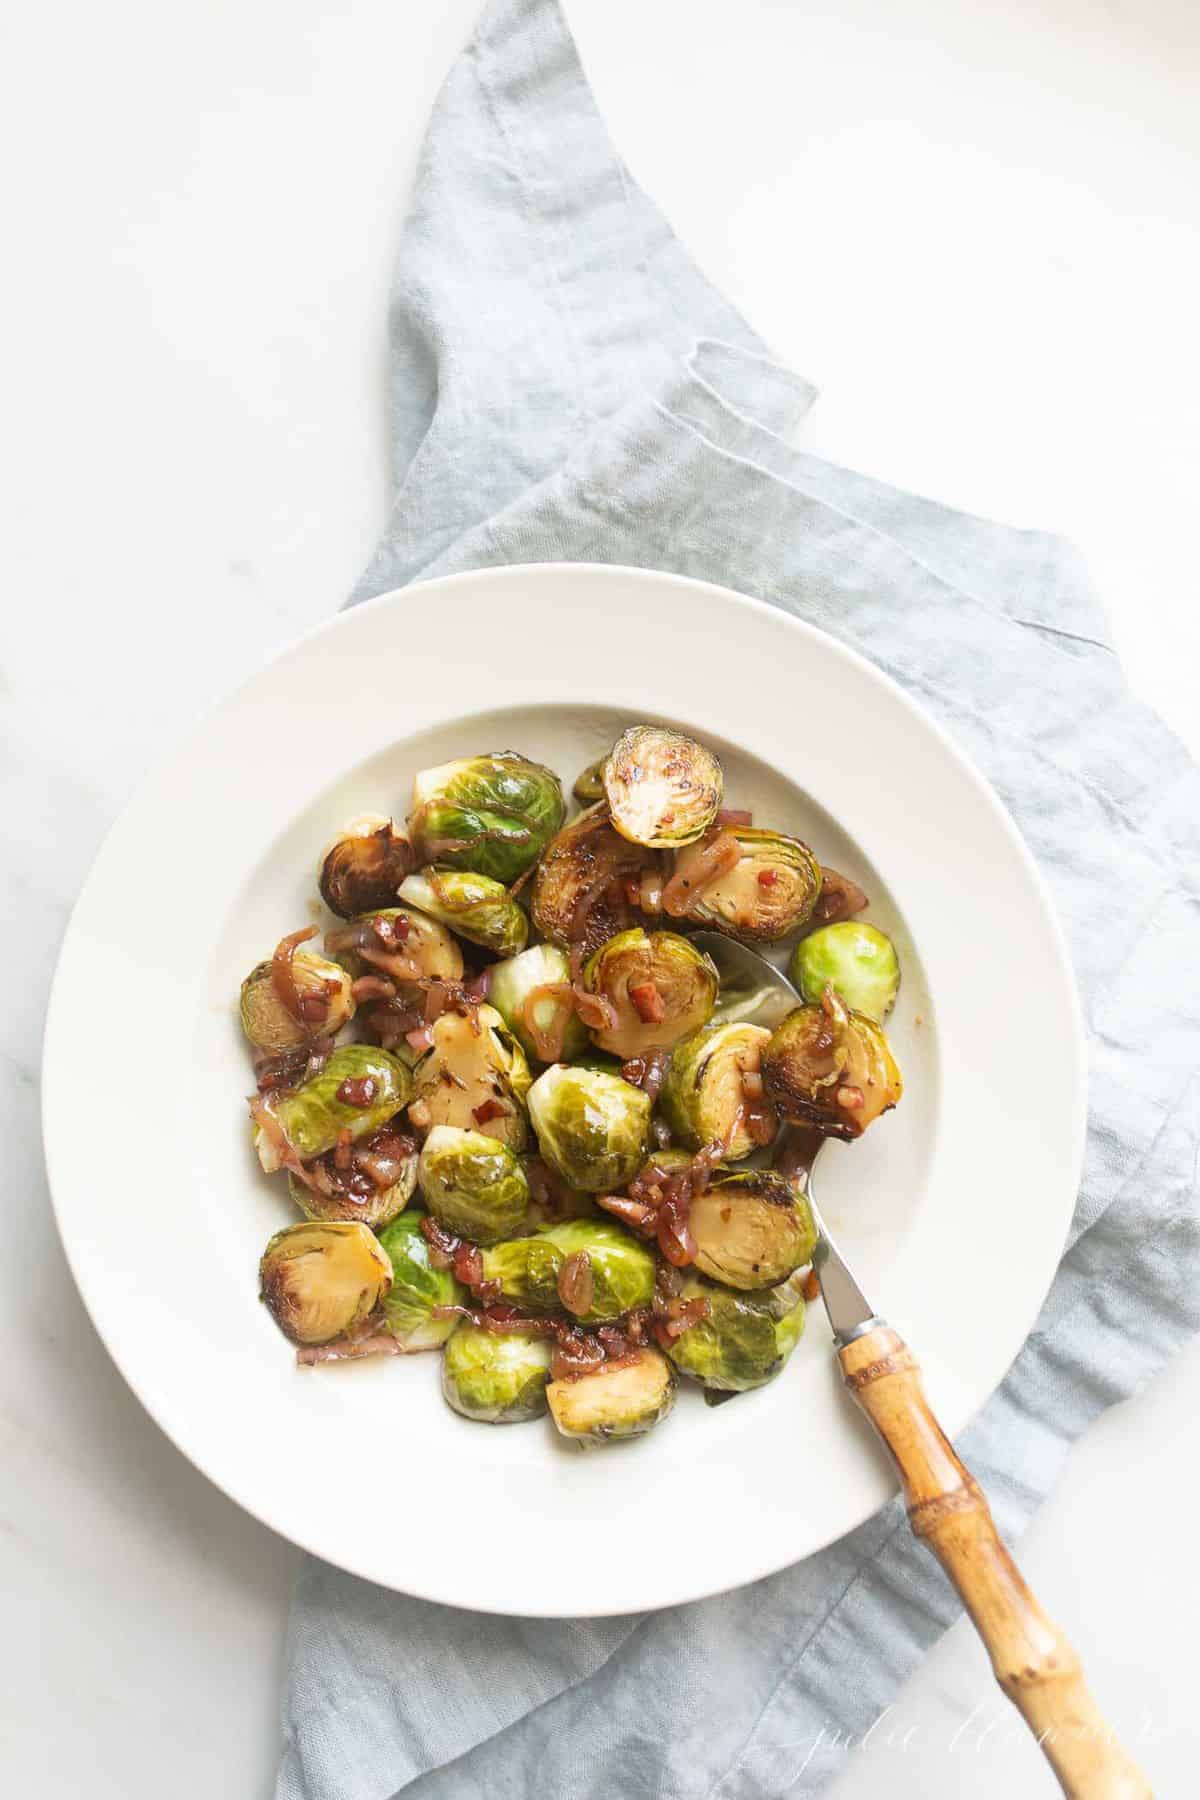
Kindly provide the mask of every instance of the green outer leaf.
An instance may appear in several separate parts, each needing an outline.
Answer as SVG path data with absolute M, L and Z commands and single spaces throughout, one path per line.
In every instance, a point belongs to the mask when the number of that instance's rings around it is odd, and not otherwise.
M 804 1330 L 806 1306 L 793 1289 L 788 1310 L 780 1317 L 775 1314 L 780 1289 L 736 1293 L 692 1275 L 683 1286 L 685 1297 L 704 1296 L 710 1304 L 710 1318 L 688 1328 L 672 1341 L 666 1352 L 677 1368 L 713 1391 L 742 1392 L 762 1385 L 777 1376 Z
M 514 1235 L 526 1225 L 529 1205 L 529 1188 L 524 1168 L 513 1153 L 496 1139 L 478 1132 L 439 1125 L 430 1132 L 420 1155 L 419 1180 L 429 1211 L 454 1232 L 484 1246 Z
M 789 963 L 789 977 L 809 1003 L 819 1003 L 827 985 L 832 985 L 849 1008 L 882 1024 L 893 1007 L 900 983 L 900 966 L 893 943 L 881 930 L 857 918 L 838 922 L 818 929 L 796 945 Z
M 334 1148 L 342 1130 L 349 1129 L 352 1142 L 371 1135 L 408 1103 L 412 1089 L 411 1075 L 402 1063 L 384 1050 L 365 1044 L 350 1044 L 336 1048 L 322 1072 L 279 1100 L 275 1114 L 291 1148 L 306 1162 Z M 335 1098 L 342 1081 L 370 1076 L 376 1081 L 377 1098 L 369 1107 L 357 1108 Z
M 491 1332 L 463 1319 L 447 1342 L 442 1361 L 442 1385 L 444 1397 L 452 1409 L 469 1419 L 495 1424 L 520 1423 L 539 1417 L 547 1411 L 545 1392 L 553 1349 L 548 1341 L 524 1332 Z
M 655 1260 L 650 1251 L 612 1221 L 573 1219 L 531 1237 L 511 1240 L 483 1251 L 483 1279 L 500 1281 L 503 1298 L 544 1311 L 562 1310 L 557 1288 L 558 1276 L 567 1257 L 585 1250 L 591 1263 L 595 1294 L 590 1309 L 579 1317 L 582 1324 L 608 1323 L 630 1310 L 650 1304 L 654 1294 Z
M 415 809 L 409 821 L 410 836 L 428 860 L 461 869 L 472 869 L 508 885 L 532 865 L 562 824 L 566 810 L 558 777 L 552 771 L 513 752 L 499 752 L 463 759 L 419 774 L 414 785 Z M 440 840 L 473 840 L 461 849 L 446 849 Z
M 432 866 L 407 876 L 399 889 L 400 897 L 464 938 L 507 958 L 523 950 L 528 936 L 528 921 L 524 912 L 502 883 L 471 870 Z
M 641 1166 L 645 1154 L 652 1105 L 646 1094 L 620 1078 L 600 1071 L 557 1064 L 546 1070 L 529 1090 L 527 1103 L 543 1156 L 568 1185 L 590 1193 L 620 1192 Z
M 382 1303 L 383 1327 L 410 1351 L 438 1348 L 451 1335 L 458 1320 L 453 1316 L 444 1319 L 432 1317 L 433 1306 L 465 1305 L 468 1293 L 449 1271 L 435 1269 L 430 1260 L 429 1246 L 419 1228 L 425 1213 L 410 1207 L 379 1234 L 379 1243 L 392 1263 L 393 1285 Z

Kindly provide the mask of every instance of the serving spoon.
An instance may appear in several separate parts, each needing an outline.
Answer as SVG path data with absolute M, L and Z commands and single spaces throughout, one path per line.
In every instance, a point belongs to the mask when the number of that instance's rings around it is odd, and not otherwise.
M 1076 1800 L 1149 1800 L 1151 1787 L 1116 1738 L 1089 1690 L 1077 1652 L 1029 1590 L 998 1532 L 982 1490 L 957 1455 L 928 1404 L 914 1353 L 868 1302 L 818 1211 L 811 1174 L 822 1141 L 815 1133 L 805 1132 L 801 1168 L 819 1236 L 813 1258 L 844 1384 L 881 1439 L 899 1475 L 911 1530 L 935 1555 L 960 1596 L 989 1654 L 998 1684 L 1026 1720 L 1065 1794 Z M 746 1020 L 773 1028 L 803 1000 L 781 971 L 748 947 L 714 932 L 694 933 L 691 941 L 710 955 L 721 973 L 721 1018 Z

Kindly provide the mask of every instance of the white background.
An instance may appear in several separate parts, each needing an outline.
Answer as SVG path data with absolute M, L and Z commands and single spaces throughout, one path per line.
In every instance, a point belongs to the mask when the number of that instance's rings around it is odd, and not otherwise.
M 385 510 L 384 327 L 387 286 L 414 156 L 438 83 L 476 13 L 476 0 L 206 0 L 204 5 L 52 0 L 8 10 L 0 30 L 0 179 L 4 217 L 0 405 L 3 781 L 0 901 L 13 965 L 0 1014 L 6 1168 L 0 1284 L 0 1782 L 23 1800 L 204 1800 L 268 1794 L 290 1551 L 197 1476 L 137 1408 L 82 1315 L 48 1213 L 37 1142 L 36 1063 L 45 992 L 68 909 L 97 841 L 143 771 L 212 699 L 343 598 L 369 552 Z M 617 143 L 693 251 L 775 348 L 822 387 L 806 446 L 966 507 L 1072 534 L 1093 560 L 1134 683 L 1199 751 L 1200 630 L 1194 537 L 1200 456 L 1200 12 L 1186 0 L 570 0 L 568 10 Z M 1194 1792 L 1200 1733 L 1195 1695 L 1194 1471 L 1200 1458 L 1200 1349 L 1194 1348 L 1146 1393 L 1102 1422 L 1080 1447 L 1023 1549 L 1027 1572 L 1085 1652 L 1094 1684 L 1167 1797 Z M 960 1624 L 931 1657 L 842 1779 L 837 1800 L 1055 1792 L 993 1692 L 982 1651 Z M 164 905 L 187 870 L 164 870 L 163 889 L 130 905 Z

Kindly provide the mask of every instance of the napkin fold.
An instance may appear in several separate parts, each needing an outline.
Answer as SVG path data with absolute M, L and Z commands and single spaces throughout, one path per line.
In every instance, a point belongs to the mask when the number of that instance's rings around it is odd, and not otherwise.
M 386 534 L 353 599 L 421 579 L 493 564 L 556 559 L 635 564 L 720 581 L 781 606 L 857 648 L 908 688 L 988 775 L 1040 861 L 1067 929 L 1089 1027 L 1091 1107 L 1085 1170 L 1068 1249 L 1036 1326 L 1006 1380 L 960 1441 L 1007 1535 L 1016 1537 L 1052 1484 L 1070 1443 L 1104 1407 L 1131 1393 L 1200 1322 L 1200 1237 L 1193 1194 L 1200 1143 L 1200 778 L 1185 750 L 1127 688 L 1078 558 L 1060 539 L 963 515 L 802 453 L 790 440 L 816 393 L 771 358 L 747 324 L 704 279 L 611 148 L 556 0 L 493 0 L 447 81 L 429 129 L 403 240 L 391 319 L 395 496 Z M 490 1617 L 403 1598 L 307 1558 L 298 1579 L 290 1623 L 278 1800 L 521 1800 L 535 1792 L 567 1800 L 653 1795 L 662 1800 L 744 1800 L 817 1794 L 959 1606 L 895 1502 L 828 1550 L 744 1590 L 659 1613 L 600 1620 L 537 1621 Z M 1015 971 L 1014 1002 L 1028 1007 L 1036 1047 L 1037 994 L 1021 995 Z

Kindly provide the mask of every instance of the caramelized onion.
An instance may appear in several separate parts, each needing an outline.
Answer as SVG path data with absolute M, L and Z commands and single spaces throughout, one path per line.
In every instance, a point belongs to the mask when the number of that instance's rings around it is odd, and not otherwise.
M 664 880 L 660 868 L 655 867 L 643 869 L 640 875 L 636 903 L 640 910 L 649 915 L 657 915 L 662 911 L 663 903 Z
M 309 926 L 282 938 L 273 953 L 271 967 L 272 986 L 281 1004 L 292 1019 L 303 1025 L 322 1023 L 328 1012 L 328 1001 L 323 994 L 301 995 L 296 982 L 293 961 L 295 949 L 317 935 L 317 926 Z
M 580 1250 L 570 1255 L 564 1260 L 557 1279 L 557 1290 L 560 1301 L 568 1312 L 578 1317 L 586 1314 L 592 1305 L 595 1287 L 591 1259 L 586 1250 Z
M 742 858 L 741 846 L 729 830 L 719 829 L 677 853 L 674 872 L 663 890 L 662 902 L 664 912 L 673 917 L 683 917 L 696 897 L 734 868 Z
M 570 982 L 542 983 L 528 991 L 520 1004 L 518 1015 L 534 1046 L 535 1055 L 543 1062 L 554 1063 L 561 1060 L 566 1032 L 575 1011 L 575 991 Z M 549 1024 L 543 1027 L 536 1016 L 539 1004 L 552 1000 L 554 1007 Z

